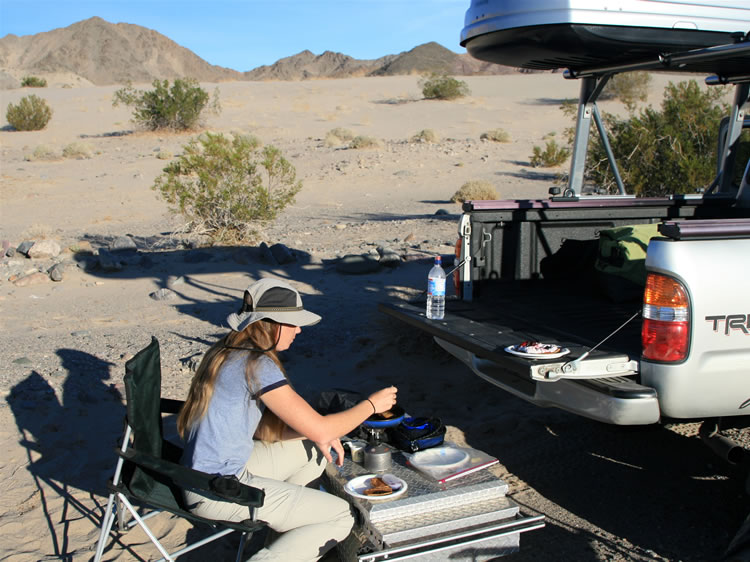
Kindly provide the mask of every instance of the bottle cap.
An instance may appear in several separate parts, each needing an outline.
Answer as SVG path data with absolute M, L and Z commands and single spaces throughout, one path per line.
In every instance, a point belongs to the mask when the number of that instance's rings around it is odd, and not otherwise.
M 435 263 L 441 263 L 441 255 L 440 257 L 439 255 L 435 257 Z

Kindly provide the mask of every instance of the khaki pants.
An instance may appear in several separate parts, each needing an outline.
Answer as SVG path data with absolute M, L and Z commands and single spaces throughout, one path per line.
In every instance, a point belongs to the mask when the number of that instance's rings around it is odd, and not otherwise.
M 243 471 L 238 477 L 241 482 L 265 490 L 265 504 L 256 510 L 256 518 L 267 523 L 270 528 L 281 534 L 273 543 L 259 551 L 249 560 L 260 561 L 307 562 L 317 560 L 328 550 L 347 537 L 353 525 L 353 520 L 348 502 L 330 494 L 306 486 L 318 478 L 325 467 L 326 461 L 314 445 L 306 439 L 272 443 L 255 442 L 253 452 Z M 244 506 L 208 498 L 194 492 L 186 491 L 185 498 L 192 511 L 203 517 L 220 520 L 238 521 L 250 518 L 249 509 Z

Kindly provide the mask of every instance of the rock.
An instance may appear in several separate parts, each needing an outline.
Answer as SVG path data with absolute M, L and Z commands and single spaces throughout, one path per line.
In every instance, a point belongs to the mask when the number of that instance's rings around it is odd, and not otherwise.
M 50 281 L 50 277 L 46 273 L 38 272 L 39 271 L 23 276 L 13 281 L 13 284 L 19 287 L 39 284 L 46 283 Z
M 71 336 L 76 337 L 89 337 L 92 333 L 88 330 L 79 330 L 71 333 Z
M 167 288 L 162 288 L 154 292 L 149 295 L 152 299 L 159 301 L 170 300 L 177 298 L 177 294 L 173 291 Z
M 296 261 L 296 258 L 289 249 L 288 247 L 281 243 L 277 243 L 270 247 L 270 251 L 278 264 L 282 265 Z
M 415 234 L 412 232 L 411 232 L 404 238 L 404 242 L 410 242 L 414 240 L 415 238 Z
M 93 248 L 90 242 L 86 240 L 78 242 L 69 248 L 73 253 L 80 253 L 93 254 L 94 252 Z
M 63 280 L 64 266 L 61 264 L 56 264 L 47 271 L 49 276 L 52 281 L 59 282 Z
M 383 253 L 379 260 L 379 263 L 386 267 L 393 268 L 397 267 L 401 262 L 401 258 L 396 252 L 388 251 Z
M 29 240 L 21 242 L 16 249 L 18 253 L 28 256 L 28 253 L 35 243 L 34 241 L 27 241 Z
M 106 250 L 102 248 L 99 250 L 98 263 L 99 267 L 103 270 L 107 272 L 113 272 L 120 271 L 124 268 L 121 262 Z
M 181 285 L 185 283 L 185 280 L 184 276 L 180 276 L 176 277 L 174 276 L 170 276 L 167 280 L 167 288 L 173 288 L 173 287 Z
M 345 274 L 363 274 L 375 272 L 379 270 L 381 266 L 380 261 L 372 255 L 346 255 L 339 260 L 336 265 L 336 270 Z
M 260 251 L 262 260 L 273 265 L 279 265 L 273 253 L 269 247 L 264 241 L 259 246 Z
M 19 358 L 15 359 L 11 362 L 14 364 L 21 365 L 31 365 L 32 361 L 27 357 L 21 357 Z
M 5 249 L 4 255 L 11 258 L 15 256 L 17 252 L 16 253 L 16 248 L 10 247 L 6 250 Z
M 347 225 L 342 223 L 341 223 L 334 225 L 334 227 L 337 230 L 343 230 L 347 228 Z
M 137 246 L 134 240 L 129 236 L 119 236 L 112 241 L 109 246 L 109 250 L 113 252 L 137 250 Z
M 450 215 L 450 212 L 448 210 L 441 208 L 435 212 L 436 217 L 437 216 L 446 216 Z
M 35 259 L 44 259 L 57 257 L 60 253 L 61 249 L 59 244 L 53 240 L 43 240 L 33 244 L 33 245 L 27 252 L 28 257 Z

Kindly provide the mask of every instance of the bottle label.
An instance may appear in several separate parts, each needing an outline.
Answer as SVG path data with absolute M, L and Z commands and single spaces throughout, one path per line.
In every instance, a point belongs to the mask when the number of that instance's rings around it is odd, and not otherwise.
M 446 282 L 446 278 L 428 278 L 428 294 L 435 296 L 441 296 L 445 295 Z

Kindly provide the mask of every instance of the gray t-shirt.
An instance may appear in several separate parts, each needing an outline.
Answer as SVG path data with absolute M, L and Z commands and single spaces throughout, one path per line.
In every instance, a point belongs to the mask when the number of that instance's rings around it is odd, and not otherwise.
M 190 428 L 181 461 L 183 465 L 211 474 L 239 475 L 250 457 L 253 447 L 253 436 L 259 423 L 264 407 L 257 398 L 263 393 L 288 383 L 284 375 L 272 359 L 264 355 L 259 358 L 254 366 L 254 388 L 249 388 L 245 377 L 246 353 L 233 352 L 220 369 L 211 399 L 205 416 Z

